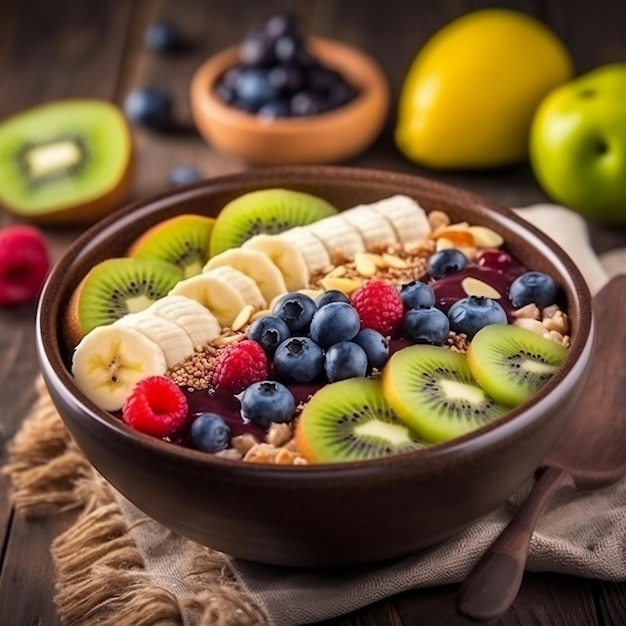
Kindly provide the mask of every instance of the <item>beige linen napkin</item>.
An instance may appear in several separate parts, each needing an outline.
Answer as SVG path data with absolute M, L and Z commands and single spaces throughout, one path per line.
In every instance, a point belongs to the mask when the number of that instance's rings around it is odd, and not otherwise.
M 269 566 L 234 559 L 177 536 L 144 515 L 99 477 L 71 440 L 42 385 L 40 398 L 12 444 L 9 464 L 4 468 L 14 484 L 14 502 L 19 512 L 30 518 L 51 516 L 60 509 L 75 508 L 83 510 L 69 530 L 58 537 L 51 548 L 57 569 L 56 603 L 63 622 L 75 626 L 135 626 L 139 623 L 193 626 L 294 626 L 336 617 L 408 589 L 460 582 L 508 522 L 532 485 L 532 479 L 508 501 L 458 535 L 438 545 L 404 558 L 371 566 L 340 569 L 302 570 Z M 533 571 L 550 571 L 614 581 L 626 581 L 626 481 L 609 488 L 588 493 L 565 492 L 541 518 L 532 540 L 528 568 Z M 518 209 L 520 214 L 553 237 L 577 263 L 594 293 L 606 283 L 610 275 L 626 272 L 626 248 L 597 257 L 589 244 L 584 221 L 572 212 L 551 204 Z
M 506 503 L 457 536 L 439 545 L 402 559 L 374 566 L 343 569 L 301 570 L 257 564 L 237 559 L 231 561 L 232 568 L 242 587 L 266 613 L 268 623 L 277 626 L 294 626 L 336 617 L 408 589 L 460 582 L 509 521 L 519 502 L 523 501 L 531 485 L 531 481 Z M 549 571 L 608 580 L 626 580 L 626 481 L 617 486 L 584 494 L 569 492 L 559 499 L 541 519 L 532 540 L 528 569 L 534 571 Z M 610 252 L 610 263 L 606 265 L 595 254 L 590 246 L 584 221 L 570 211 L 554 205 L 539 205 L 518 210 L 519 214 L 555 239 L 577 263 L 594 293 L 608 281 L 610 274 L 626 273 L 626 249 Z M 134 525 L 135 540 L 148 560 L 148 570 L 175 594 L 192 596 L 192 591 L 185 589 L 180 577 L 171 573 L 185 570 L 185 540 L 166 532 L 155 523 L 148 521 L 136 508 L 120 497 L 123 513 L 134 522 L 143 519 L 143 523 Z M 194 611 L 183 612 L 186 625 L 196 625 Z

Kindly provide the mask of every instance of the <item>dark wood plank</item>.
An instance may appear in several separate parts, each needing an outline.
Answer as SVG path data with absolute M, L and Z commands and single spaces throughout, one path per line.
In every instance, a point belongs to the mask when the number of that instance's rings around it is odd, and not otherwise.
M 598 609 L 603 624 L 607 626 L 620 626 L 626 623 L 626 584 L 622 583 L 609 583 L 597 581 L 595 586 L 597 599 Z

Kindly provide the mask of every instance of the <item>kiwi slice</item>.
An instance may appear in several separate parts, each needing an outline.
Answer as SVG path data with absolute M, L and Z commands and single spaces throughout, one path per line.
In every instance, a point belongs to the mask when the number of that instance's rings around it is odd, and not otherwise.
M 386 401 L 379 380 L 355 377 L 327 385 L 314 394 L 301 413 L 296 428 L 296 444 L 301 454 L 311 462 L 330 463 L 371 459 L 420 448 L 424 446 L 404 423 L 399 421 L 393 410 Z
M 192 214 L 184 214 L 163 221 L 149 229 L 133 243 L 128 253 L 131 257 L 137 258 L 161 260 L 175 265 L 181 269 L 184 279 L 201 273 L 202 269 L 208 260 L 210 236 L 215 222 L 215 218 Z
M 245 193 L 230 202 L 219 212 L 211 237 L 210 248 L 211 257 L 229 248 L 237 247 L 253 236 L 261 233 L 276 234 L 293 227 L 305 225 L 337 213 L 336 208 L 323 199 L 307 193 L 278 188 L 272 188 Z
M 70 334 L 74 341 L 98 326 L 110 324 L 128 313 L 138 312 L 145 309 L 156 300 L 165 296 L 182 279 L 182 272 L 178 267 L 163 261 L 125 257 L 108 259 L 94 266 L 81 282 L 71 299 L 69 317 Z
M 9 211 L 22 218 L 37 222 L 91 222 L 117 207 L 128 193 L 132 180 L 131 171 L 133 152 L 130 129 L 124 115 L 114 104 L 99 100 L 62 100 L 35 107 L 9 118 L 0 125 L 0 203 Z
M 472 376 L 466 356 L 441 346 L 415 345 L 400 350 L 391 357 L 383 369 L 382 386 L 385 397 L 400 419 L 425 440 L 433 443 L 445 441 L 465 434 L 486 424 L 505 413 L 507 408 L 488 396 Z
M 561 365 L 567 354 L 566 348 L 527 329 L 512 325 L 487 325 L 476 334 L 468 348 L 467 357 L 470 369 L 477 381 L 489 394 L 500 402 L 512 407 L 521 404 L 542 387 Z

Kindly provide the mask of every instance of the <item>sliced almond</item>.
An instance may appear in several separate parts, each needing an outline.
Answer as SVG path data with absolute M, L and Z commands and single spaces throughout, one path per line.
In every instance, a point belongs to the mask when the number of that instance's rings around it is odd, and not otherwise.
M 518 318 L 525 318 L 530 319 L 539 320 L 541 315 L 538 307 L 534 303 L 530 303 L 512 313 L 513 317 Z
M 500 299 L 502 296 L 497 290 L 487 283 L 472 276 L 464 278 L 461 282 L 461 286 L 467 295 L 482 296 L 492 299 Z
M 440 251 L 440 250 L 452 248 L 456 248 L 456 247 L 453 241 L 445 237 L 441 237 L 436 240 L 436 251 Z
M 498 248 L 503 245 L 504 241 L 502 236 L 488 227 L 480 226 L 470 226 L 468 230 L 474 238 L 474 245 L 480 248 Z
M 406 260 L 401 258 L 396 255 L 388 253 L 383 253 L 382 260 L 385 264 L 385 266 L 390 268 L 397 269 L 406 269 L 409 265 Z
M 437 210 L 433 210 L 428 215 L 428 221 L 431 226 L 432 232 L 442 227 L 448 226 L 450 223 L 450 218 L 445 212 Z
M 248 323 L 255 311 L 255 307 L 251 304 L 247 304 L 237 315 L 231 325 L 231 330 L 235 331 L 235 332 L 240 330 Z
M 453 242 L 457 246 L 471 246 L 475 245 L 474 238 L 467 225 L 463 224 L 456 224 L 441 228 L 432 234 L 433 239 L 437 240 L 444 238 Z
M 250 321 L 254 321 L 263 317 L 265 317 L 271 315 L 271 310 L 267 309 L 263 309 L 254 313 L 250 319 Z
M 531 331 L 540 336 L 544 336 L 546 329 L 540 321 L 527 318 L 519 318 L 514 321 L 514 325 Z
M 363 284 L 360 280 L 338 277 L 327 276 L 320 280 L 320 283 L 325 290 L 338 290 L 348 295 L 349 295 L 358 289 Z
M 213 340 L 210 344 L 217 347 L 222 347 L 238 342 L 245 336 L 241 334 L 234 334 L 232 335 L 221 335 Z
M 334 267 L 329 273 L 328 271 L 327 276 L 338 277 L 344 276 L 346 272 L 346 268 L 344 265 L 340 265 L 336 267 Z
M 377 268 L 376 264 L 372 258 L 366 253 L 356 253 L 354 259 L 355 268 L 358 273 L 363 277 L 370 278 L 374 276 L 377 272 Z
M 314 300 L 320 295 L 324 292 L 320 289 L 309 289 L 306 288 L 298 290 L 298 292 L 307 296 Z

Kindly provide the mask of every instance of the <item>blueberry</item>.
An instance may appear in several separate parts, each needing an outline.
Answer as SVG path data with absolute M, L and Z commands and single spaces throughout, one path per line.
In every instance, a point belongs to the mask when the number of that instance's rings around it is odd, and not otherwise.
M 314 341 L 307 337 L 292 337 L 281 343 L 275 351 L 273 362 L 275 371 L 282 380 L 290 382 L 302 383 L 314 381 L 320 374 L 323 368 L 324 360 L 324 354 L 322 350 Z
M 350 299 L 346 294 L 338 290 L 329 290 L 324 292 L 315 298 L 315 304 L 317 305 L 318 309 L 324 306 L 333 302 L 342 302 L 349 303 Z
M 269 119 L 273 119 L 290 116 L 290 108 L 289 104 L 286 100 L 276 99 L 277 100 L 272 100 L 262 105 L 256 112 L 257 116 Z
M 436 300 L 434 292 L 428 285 L 419 281 L 412 281 L 401 286 L 400 293 L 400 297 L 406 310 L 415 308 L 426 307 L 426 308 L 434 306 Z
M 328 348 L 325 355 L 324 368 L 329 382 L 334 382 L 348 378 L 357 377 L 366 375 L 368 367 L 368 358 L 366 353 L 362 347 L 351 341 L 341 341 L 334 344 Z
M 146 29 L 144 35 L 144 43 L 150 49 L 160 52 L 170 52 L 180 50 L 184 48 L 184 40 L 177 28 L 171 22 L 160 20 L 149 25 Z
M 264 30 L 268 36 L 275 39 L 286 34 L 295 34 L 297 29 L 296 26 L 296 19 L 293 14 L 286 12 L 282 12 L 271 16 L 266 22 L 264 26 Z
M 441 345 L 448 335 L 450 328 L 450 323 L 448 318 L 445 313 L 438 309 L 433 307 L 427 308 L 423 307 L 410 309 L 405 313 L 402 324 L 402 335 L 415 343 L 426 344 Z
M 195 166 L 187 165 L 176 166 L 170 173 L 169 180 L 170 185 L 175 186 L 180 186 L 190 184 L 201 180 L 203 177 L 200 171 Z
M 299 335 L 308 333 L 312 318 L 317 310 L 314 300 L 305 294 L 297 293 L 290 293 L 280 297 L 273 307 L 272 314 L 282 319 L 288 326 L 292 335 Z
M 479 329 L 487 325 L 492 324 L 507 324 L 507 316 L 502 306 L 495 300 L 481 296 L 469 296 L 454 303 L 449 310 L 447 315 L 450 323 L 450 329 L 456 333 L 464 333 L 470 341 Z
M 248 67 L 266 67 L 272 65 L 275 61 L 275 57 L 273 47 L 274 43 L 272 38 L 262 31 L 254 31 L 244 39 L 239 49 L 239 54 L 241 62 Z
M 381 368 L 385 363 L 389 357 L 390 349 L 389 342 L 385 336 L 373 329 L 366 328 L 362 330 L 356 335 L 352 341 L 361 347 L 365 352 L 368 359 L 369 368 Z
M 206 412 L 208 413 L 199 413 L 191 426 L 190 433 L 190 441 L 192 446 L 197 449 L 212 453 L 218 452 L 227 448 L 230 440 L 230 429 L 222 417 L 214 413 Z
M 243 419 L 254 423 L 264 428 L 268 428 L 271 422 L 282 423 L 289 422 L 295 414 L 296 404 L 293 394 L 281 382 L 267 380 L 254 383 L 248 387 L 238 396 L 241 403 L 241 415 Z
M 132 122 L 150 129 L 159 131 L 169 129 L 172 125 L 172 119 L 173 103 L 170 94 L 164 90 L 157 87 L 145 87 L 147 88 L 138 89 L 131 91 L 125 99 L 124 108 L 126 114 Z
M 303 116 L 316 115 L 328 110 L 328 105 L 325 99 L 321 96 L 315 93 L 306 91 L 300 91 L 293 96 L 290 104 L 292 116 Z
M 556 301 L 557 293 L 557 287 L 553 279 L 546 274 L 536 271 L 531 271 L 523 274 L 514 280 L 511 285 L 509 291 L 509 297 L 512 304 L 515 308 L 519 308 L 531 303 L 535 303 L 539 308 L 543 308 L 552 304 Z
M 303 81 L 302 73 L 297 67 L 290 65 L 279 65 L 269 69 L 268 74 L 268 81 L 283 94 L 292 94 L 301 88 Z
M 453 248 L 449 248 L 438 251 L 431 255 L 428 262 L 427 269 L 430 276 L 437 280 L 442 278 L 450 274 L 464 269 L 468 264 L 468 259 L 460 250 Z
M 312 319 L 310 327 L 310 338 L 323 348 L 326 348 L 340 341 L 353 339 L 360 330 L 360 320 L 358 312 L 349 303 L 341 302 L 332 302 L 317 310 Z
M 260 68 L 247 68 L 242 70 L 237 78 L 235 86 L 235 95 L 238 100 L 245 102 L 257 107 L 269 101 L 276 99 L 279 95 L 279 90 L 271 84 L 268 78 L 268 72 Z
M 253 321 L 250 325 L 247 331 L 248 338 L 259 343 L 267 354 L 273 355 L 278 345 L 291 336 L 289 328 L 285 321 L 275 316 L 266 316 Z

